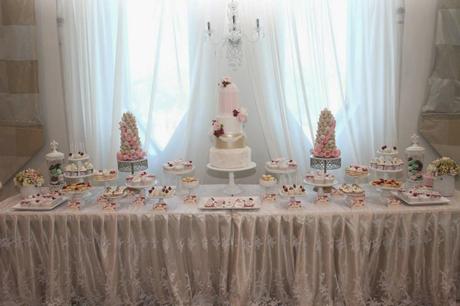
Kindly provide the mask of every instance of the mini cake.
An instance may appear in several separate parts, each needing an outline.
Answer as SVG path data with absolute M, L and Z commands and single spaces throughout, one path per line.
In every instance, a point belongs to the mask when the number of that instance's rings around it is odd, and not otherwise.
M 68 159 L 69 161 L 73 161 L 84 160 L 89 158 L 89 155 L 87 153 L 83 152 L 76 152 L 72 153 L 72 151 L 69 155 Z
M 288 196 L 301 196 L 305 194 L 305 189 L 302 185 L 298 185 L 295 184 L 291 185 L 283 185 L 281 191 L 283 195 Z
M 121 120 L 119 124 L 120 128 L 120 150 L 117 154 L 117 159 L 120 161 L 132 161 L 141 160 L 145 158 L 146 154 L 142 149 L 135 117 L 132 113 L 126 111 L 123 115 Z
M 62 191 L 65 192 L 83 192 L 88 190 L 91 188 L 91 184 L 87 182 L 82 182 L 78 183 L 73 183 L 63 186 Z
M 192 161 L 187 161 L 180 159 L 179 160 L 169 161 L 163 165 L 163 168 L 167 171 L 181 171 L 194 168 L 193 167 L 193 165 Z
M 378 154 L 396 155 L 398 154 L 398 151 L 396 146 L 392 146 L 384 145 L 379 149 Z
M 295 160 L 283 158 L 284 157 L 280 157 L 267 162 L 266 163 L 266 167 L 270 169 L 277 170 L 297 169 L 297 163 Z
M 151 196 L 156 197 L 169 197 L 173 196 L 175 192 L 175 188 L 174 188 L 171 186 L 154 186 L 148 190 L 148 194 Z
M 363 194 L 364 192 L 364 191 L 359 185 L 355 184 L 342 184 L 339 188 L 339 190 L 345 194 L 349 195 L 352 194 L 354 195 L 359 194 Z
M 199 180 L 196 178 L 192 176 L 182 177 L 181 181 L 184 187 L 189 188 L 196 188 L 199 184 Z
M 109 186 L 105 188 L 103 193 L 102 196 L 106 198 L 110 198 L 123 196 L 125 192 L 126 188 L 127 187 L 121 186 Z
M 137 187 L 144 186 L 148 186 L 154 183 L 156 178 L 153 174 L 150 174 L 145 171 L 142 171 L 134 175 L 129 175 L 126 179 L 128 186 Z
M 352 176 L 367 176 L 369 172 L 367 166 L 357 165 L 353 165 L 348 166 L 345 171 L 347 175 Z
M 372 185 L 376 187 L 395 188 L 397 188 L 401 187 L 402 183 L 400 181 L 393 179 L 385 179 L 381 178 L 372 181 L 371 184 Z
M 335 176 L 331 174 L 320 172 L 322 171 L 317 171 L 317 172 L 313 174 L 312 182 L 316 184 L 331 184 L 334 182 L 335 178 Z
M 117 170 L 113 169 L 103 169 L 101 170 L 97 170 L 94 175 L 93 178 L 97 181 L 101 181 L 112 180 L 116 178 L 118 173 Z
M 335 136 L 335 132 L 336 122 L 334 117 L 331 112 L 327 109 L 323 109 L 320 114 L 318 123 L 317 134 L 316 133 L 314 148 L 312 149 L 312 153 L 314 157 L 325 158 L 336 158 L 340 157 L 340 150 L 336 147 Z
M 264 187 L 271 187 L 275 185 L 276 185 L 277 181 L 275 177 L 271 175 L 262 175 L 259 180 L 259 184 Z

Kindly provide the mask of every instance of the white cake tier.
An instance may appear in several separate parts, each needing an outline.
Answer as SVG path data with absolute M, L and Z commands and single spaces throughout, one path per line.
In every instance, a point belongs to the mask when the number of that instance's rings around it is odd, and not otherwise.
M 215 118 L 222 124 L 223 124 L 224 133 L 228 135 L 242 134 L 242 123 L 237 120 L 233 115 L 219 115 Z
M 217 168 L 230 169 L 235 169 L 247 167 L 251 161 L 251 149 L 247 146 L 240 149 L 218 149 L 214 147 L 211 147 L 209 153 L 209 160 L 211 165 Z
M 219 101 L 218 114 L 226 114 L 231 115 L 234 109 L 239 108 L 239 90 L 237 86 L 231 81 L 231 77 L 226 77 L 223 79 L 232 83 L 225 86 L 227 87 L 219 86 Z

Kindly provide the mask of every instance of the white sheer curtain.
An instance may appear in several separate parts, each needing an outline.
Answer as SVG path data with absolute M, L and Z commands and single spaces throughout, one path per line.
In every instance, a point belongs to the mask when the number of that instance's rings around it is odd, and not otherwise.
M 337 141 L 342 153 L 344 163 L 367 163 L 378 147 L 384 144 L 393 145 L 397 144 L 396 115 L 399 56 L 397 10 L 401 5 L 400 1 L 361 0 L 285 1 L 268 0 L 248 3 L 247 16 L 263 11 L 265 16 L 266 38 L 260 45 L 251 45 L 247 50 L 247 71 L 252 81 L 267 147 L 271 156 L 283 155 L 291 156 L 301 162 L 303 170 L 308 167 L 308 156 L 314 139 L 319 113 L 323 107 L 331 108 L 337 119 Z
M 150 168 L 159 173 L 160 164 L 169 159 L 184 158 L 193 160 L 197 166 L 197 174 L 204 182 L 219 181 L 205 171 L 210 143 L 208 135 L 209 124 L 215 113 L 217 99 L 216 82 L 224 75 L 230 75 L 240 87 L 242 104 L 249 109 L 250 118 L 245 128 L 254 159 L 259 165 L 256 175 L 263 171 L 263 164 L 269 157 L 288 156 L 300 162 L 302 172 L 308 168 L 308 158 L 320 110 L 328 106 L 337 116 L 337 139 L 345 161 L 366 163 L 378 145 L 396 143 L 395 112 L 397 97 L 398 56 L 396 11 L 399 5 L 399 0 L 283 1 L 274 0 L 240 1 L 240 17 L 243 31 L 253 31 L 256 18 L 260 18 L 265 34 L 265 38 L 256 43 L 243 42 L 243 63 L 237 71 L 227 65 L 224 49 L 206 41 L 205 28 L 207 21 L 211 21 L 216 36 L 221 36 L 226 28 L 227 1 L 196 0 L 150 1 L 146 0 L 108 1 L 58 0 L 61 19 L 61 37 L 68 123 L 70 143 L 85 143 L 97 167 L 115 166 L 115 156 L 119 143 L 118 122 L 123 111 L 130 110 L 137 116 L 142 138 L 150 157 Z

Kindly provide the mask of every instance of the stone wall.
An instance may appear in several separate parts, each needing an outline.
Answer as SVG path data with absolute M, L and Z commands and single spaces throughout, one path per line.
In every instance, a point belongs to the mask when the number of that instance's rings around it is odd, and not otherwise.
M 38 96 L 38 73 L 39 65 L 37 60 L 35 6 L 34 0 L 0 0 L 0 7 L 0 182 L 7 182 L 43 145 L 43 129 L 40 119 L 40 112 Z

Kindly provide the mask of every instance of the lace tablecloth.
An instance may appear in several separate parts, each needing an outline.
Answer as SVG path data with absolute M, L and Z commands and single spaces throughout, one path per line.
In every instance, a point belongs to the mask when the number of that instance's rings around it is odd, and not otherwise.
M 103 211 L 95 200 L 101 189 L 94 189 L 79 212 L 63 206 L 49 212 L 20 212 L 12 210 L 19 198 L 13 197 L 0 203 L 0 305 L 34 305 L 45 304 L 68 305 L 73 302 L 89 305 L 455 305 L 456 294 L 460 297 L 460 193 L 456 194 L 449 205 L 422 207 L 386 207 L 377 193 L 369 190 L 366 208 L 349 209 L 342 198 L 335 198 L 326 206 L 312 204 L 314 195 L 310 192 L 304 199 L 304 208 L 287 210 L 287 200 L 264 205 L 259 211 L 201 211 L 194 205 L 184 204 L 179 196 L 169 200 L 167 212 L 152 211 L 152 203 L 140 208 L 132 208 L 130 199 L 121 200 L 117 212 Z M 199 195 L 220 195 L 222 186 L 207 185 L 199 188 Z M 243 185 L 245 195 L 258 195 L 262 192 L 257 185 Z

